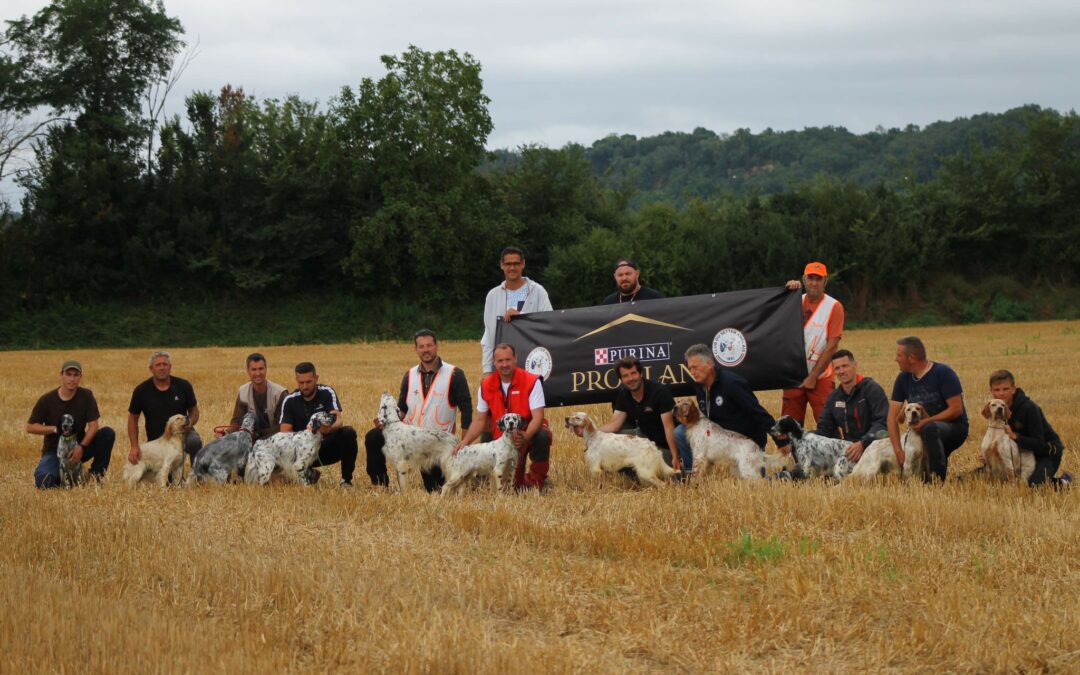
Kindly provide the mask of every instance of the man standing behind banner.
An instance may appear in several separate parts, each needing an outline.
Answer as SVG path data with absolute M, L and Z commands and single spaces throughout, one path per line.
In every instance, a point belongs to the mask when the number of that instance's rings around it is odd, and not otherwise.
M 685 353 L 686 363 L 695 382 L 695 394 L 699 408 L 704 416 L 726 429 L 748 437 L 764 450 L 768 432 L 776 422 L 760 404 L 747 380 L 717 363 L 710 347 L 704 344 L 694 344 Z M 686 434 L 686 426 L 679 424 L 675 430 L 675 439 L 685 473 L 693 470 L 693 455 Z
M 811 407 L 815 421 L 820 417 L 826 400 L 834 388 L 831 361 L 842 336 L 844 321 L 844 309 L 841 303 L 823 292 L 829 280 L 826 267 L 822 262 L 811 262 L 805 266 L 802 283 L 798 280 L 791 280 L 786 283 L 786 289 L 793 290 L 805 287 L 802 303 L 804 341 L 808 374 L 798 388 L 784 389 L 781 415 L 789 415 L 800 423 L 804 424 L 807 402 Z
M 640 274 L 638 266 L 632 259 L 624 257 L 617 260 L 614 271 L 614 277 L 617 287 L 617 291 L 609 295 L 602 301 L 602 305 L 618 304 L 622 303 L 664 298 L 663 294 L 656 290 L 640 285 Z
M 463 438 L 454 449 L 454 454 L 477 439 L 485 429 L 490 428 L 489 419 L 497 420 L 507 413 L 517 413 L 525 418 L 527 428 L 514 431 L 511 440 L 519 454 L 512 486 L 517 489 L 543 488 L 548 474 L 550 449 L 552 436 L 544 417 L 545 399 L 540 377 L 519 367 L 514 347 L 507 343 L 501 343 L 494 347 L 493 357 L 496 371 L 484 377 L 479 389 L 475 416 Z M 496 440 L 503 435 L 496 425 L 492 434 Z M 532 460 L 526 475 L 525 470 L 526 454 Z
M 525 261 L 523 251 L 515 247 L 507 247 L 502 250 L 500 257 L 500 266 L 504 274 L 504 282 L 493 288 L 486 296 L 484 311 L 484 332 L 481 339 L 482 355 L 482 372 L 485 376 L 495 370 L 493 352 L 495 344 L 497 321 L 501 316 L 507 323 L 516 315 L 534 312 L 549 311 L 553 309 L 546 290 L 539 284 L 524 276 Z

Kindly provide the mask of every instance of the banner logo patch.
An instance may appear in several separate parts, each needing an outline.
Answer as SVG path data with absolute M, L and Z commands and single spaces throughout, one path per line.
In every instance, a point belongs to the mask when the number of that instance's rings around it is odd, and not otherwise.
M 715 335 L 712 344 L 713 355 L 720 364 L 727 367 L 732 367 L 742 363 L 746 356 L 748 351 L 746 338 L 739 330 L 732 328 L 724 328 Z
M 527 372 L 541 377 L 545 380 L 549 378 L 553 365 L 553 359 L 551 353 L 543 347 L 537 347 L 531 351 L 526 359 L 525 368 Z

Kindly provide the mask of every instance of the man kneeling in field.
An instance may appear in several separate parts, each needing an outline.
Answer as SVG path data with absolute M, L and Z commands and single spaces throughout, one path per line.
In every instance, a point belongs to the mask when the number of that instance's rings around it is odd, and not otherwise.
M 1004 432 L 1023 450 L 1032 452 L 1036 461 L 1035 470 L 1028 480 L 1030 486 L 1049 484 L 1057 487 L 1071 485 L 1072 476 L 1065 472 L 1059 477 L 1054 477 L 1061 463 L 1064 446 L 1059 436 L 1046 418 L 1041 408 L 1021 389 L 1015 386 L 1015 378 L 1010 371 L 1002 369 L 991 373 L 989 380 L 991 398 L 1002 400 L 1010 411 Z M 989 403 L 982 410 L 983 417 L 990 418 Z M 984 459 L 980 454 L 980 462 Z
M 877 439 L 888 438 L 887 422 L 889 402 L 883 388 L 871 378 L 858 374 L 858 365 L 851 350 L 838 350 L 832 357 L 831 364 L 840 386 L 831 392 L 824 404 L 821 416 L 817 421 L 816 433 L 823 436 L 848 440 L 853 442 L 845 451 L 847 458 L 854 463 L 858 462 L 867 446 Z

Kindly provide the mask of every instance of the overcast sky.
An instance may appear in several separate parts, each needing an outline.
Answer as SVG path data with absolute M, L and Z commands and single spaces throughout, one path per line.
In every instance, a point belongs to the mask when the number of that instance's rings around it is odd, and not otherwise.
M 681 2 L 610 0 L 356 2 L 345 0 L 165 0 L 168 13 L 181 19 L 189 42 L 199 41 L 199 52 L 169 103 L 178 112 L 186 94 L 195 89 L 216 91 L 227 82 L 261 98 L 295 94 L 324 102 L 343 85 L 384 74 L 379 55 L 402 52 L 410 43 L 430 51 L 454 48 L 480 60 L 494 126 L 489 148 L 538 143 L 557 148 L 571 141 L 588 144 L 609 134 L 653 135 L 667 130 L 690 131 L 699 126 L 720 132 L 840 125 L 856 132 L 937 121 L 1034 103 L 1064 111 L 1077 108 L 1080 95 L 1080 3 L 1075 0 L 876 1 L 780 0 Z M 0 16 L 5 19 L 35 13 L 45 1 L 5 0 Z

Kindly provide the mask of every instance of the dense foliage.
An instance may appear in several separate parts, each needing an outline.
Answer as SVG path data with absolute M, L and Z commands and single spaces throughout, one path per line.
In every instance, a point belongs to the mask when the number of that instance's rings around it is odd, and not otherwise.
M 374 316 L 400 316 L 395 307 L 446 312 L 473 306 L 500 277 L 495 259 L 501 246 L 517 243 L 527 250 L 528 274 L 546 284 L 557 308 L 592 304 L 611 290 L 611 262 L 622 254 L 639 258 L 646 283 L 672 295 L 779 285 L 810 259 L 826 260 L 833 272 L 831 289 L 845 299 L 853 319 L 886 323 L 929 314 L 963 321 L 1072 315 L 1071 295 L 1054 294 L 1080 282 L 1080 121 L 1076 115 L 1029 106 L 998 114 L 858 135 L 836 128 L 718 134 L 704 129 L 645 138 L 610 136 L 591 145 L 485 152 L 492 125 L 478 61 L 467 54 L 410 49 L 383 59 L 385 75 L 348 86 L 324 105 L 295 98 L 256 100 L 237 86 L 187 95 L 184 115 L 157 124 L 141 103 L 149 89 L 162 86 L 183 44 L 181 24 L 158 2 L 139 0 L 55 0 L 36 15 L 10 22 L 0 46 L 0 113 L 16 118 L 46 111 L 56 119 L 33 145 L 34 167 L 18 177 L 26 193 L 20 208 L 0 215 L 0 307 L 7 316 L 27 316 L 110 299 L 112 310 L 162 300 L 244 302 L 272 314 L 284 297 L 357 307 L 357 335 Z M 480 327 L 471 310 L 461 325 Z

